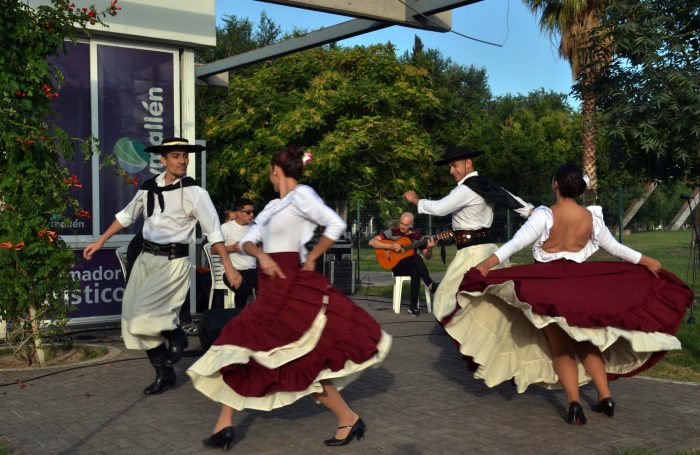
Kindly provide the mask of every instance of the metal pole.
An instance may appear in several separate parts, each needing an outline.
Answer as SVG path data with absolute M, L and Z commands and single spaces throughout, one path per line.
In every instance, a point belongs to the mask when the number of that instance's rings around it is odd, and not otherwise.
M 623 232 L 622 219 L 623 215 L 622 198 L 622 191 L 620 187 L 618 189 L 618 231 L 619 242 L 623 244 Z
M 511 215 L 510 210 L 507 210 L 506 213 L 506 219 L 507 233 L 507 237 L 506 241 L 510 239 L 511 239 L 511 218 L 510 220 Z
M 355 272 L 356 276 L 355 281 L 356 285 L 361 285 L 360 270 L 360 239 L 361 235 L 360 212 L 360 204 L 359 199 L 356 203 L 356 230 L 355 234 L 357 247 L 356 248 L 357 251 L 356 256 Z

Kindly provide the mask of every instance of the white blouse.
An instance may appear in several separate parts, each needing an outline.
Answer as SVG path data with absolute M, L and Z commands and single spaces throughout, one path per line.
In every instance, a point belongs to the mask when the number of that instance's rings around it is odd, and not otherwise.
M 306 261 L 307 251 L 305 244 L 312 238 L 316 225 L 325 226 L 323 236 L 327 237 L 334 241 L 338 240 L 346 228 L 346 224 L 335 211 L 328 207 L 316 192 L 311 187 L 304 185 L 299 185 L 283 198 L 270 201 L 263 210 L 259 213 L 249 231 L 240 241 L 241 248 L 247 242 L 262 243 L 265 253 L 284 252 L 299 252 L 302 263 Z
M 580 263 L 584 261 L 600 248 L 602 248 L 612 255 L 629 262 L 637 264 L 641 258 L 641 253 L 634 250 L 617 242 L 605 224 L 601 206 L 591 206 L 586 208 L 591 212 L 593 221 L 593 228 L 591 236 L 584 248 L 575 252 L 564 251 L 555 253 L 544 251 L 541 246 L 549 238 L 549 233 L 553 225 L 553 214 L 550 208 L 545 206 L 541 206 L 534 210 L 528 220 L 518 231 L 511 240 L 503 245 L 494 253 L 499 259 L 501 263 L 508 259 L 515 253 L 533 242 L 533 258 L 540 262 L 548 262 L 560 259 L 566 259 Z
M 152 216 L 144 216 L 143 236 L 146 240 L 160 244 L 173 243 L 191 243 L 195 238 L 195 228 L 198 221 L 204 234 L 211 244 L 224 241 L 217 212 L 207 191 L 198 186 L 189 186 L 185 188 L 162 192 L 165 207 L 163 213 L 156 197 Z M 114 216 L 122 226 L 127 227 L 132 224 L 145 209 L 149 192 L 139 189 L 130 203 L 121 211 Z M 165 172 L 156 177 L 157 186 L 165 186 Z M 173 183 L 179 182 L 178 178 Z

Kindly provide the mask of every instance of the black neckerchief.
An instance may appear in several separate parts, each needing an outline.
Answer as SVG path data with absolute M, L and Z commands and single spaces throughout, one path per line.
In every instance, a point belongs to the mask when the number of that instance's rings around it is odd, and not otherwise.
M 170 191 L 191 186 L 197 186 L 196 180 L 190 177 L 184 177 L 178 182 L 162 187 L 158 186 L 156 182 L 156 176 L 143 183 L 140 189 L 148 192 L 147 199 L 147 216 L 151 216 L 154 210 L 155 200 L 157 194 L 159 204 L 161 208 L 161 214 L 164 210 L 164 199 L 162 193 L 166 191 Z
M 511 194 L 487 177 L 479 175 L 467 178 L 463 183 L 465 185 L 484 199 L 500 206 L 515 210 L 524 207 L 522 203 L 518 202 Z

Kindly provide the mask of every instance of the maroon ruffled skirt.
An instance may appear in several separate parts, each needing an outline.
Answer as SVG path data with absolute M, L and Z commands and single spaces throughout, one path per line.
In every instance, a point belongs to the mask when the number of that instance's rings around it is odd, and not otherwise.
M 656 277 L 644 267 L 628 263 L 595 261 L 580 263 L 562 260 L 493 270 L 484 278 L 475 268 L 469 271 L 460 285 L 456 310 L 441 321 L 457 343 L 462 353 L 476 364 L 476 376 L 492 385 L 514 378 L 521 392 L 531 383 L 556 384 L 558 380 L 551 364 L 551 354 L 542 327 L 555 322 L 576 341 L 589 341 L 599 347 L 605 358 L 609 379 L 634 375 L 654 365 L 668 350 L 681 348 L 675 337 L 685 313 L 693 298 L 693 292 L 672 273 L 663 271 Z M 579 379 L 581 385 L 590 379 L 581 365 Z M 484 340 L 490 340 L 494 346 L 486 346 Z
M 196 388 L 216 400 L 224 402 L 235 408 L 271 409 L 288 404 L 305 395 L 321 391 L 320 380 L 331 380 L 339 388 L 345 386 L 363 370 L 380 362 L 388 352 L 391 340 L 370 315 L 332 285 L 323 274 L 299 269 L 299 255 L 295 253 L 272 253 L 271 257 L 277 262 L 286 275 L 286 279 L 272 278 L 259 273 L 259 290 L 256 301 L 247 306 L 223 328 L 219 337 L 205 355 L 188 370 Z M 222 382 L 212 388 L 212 380 Z

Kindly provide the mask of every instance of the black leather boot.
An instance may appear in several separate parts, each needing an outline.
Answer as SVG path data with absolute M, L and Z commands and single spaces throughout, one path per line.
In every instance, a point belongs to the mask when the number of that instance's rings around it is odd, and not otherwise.
M 164 344 L 162 344 L 157 347 L 146 351 L 150 361 L 156 372 L 156 377 L 153 383 L 148 386 L 143 390 L 143 394 L 147 396 L 158 394 L 163 392 L 174 385 L 176 381 L 176 376 L 174 370 L 171 366 L 166 366 L 165 364 L 168 351 Z
M 187 334 L 179 325 L 176 329 L 162 332 L 163 335 L 168 341 L 169 346 L 167 355 L 165 361 L 165 366 L 171 367 L 180 360 L 188 344 L 188 339 Z

